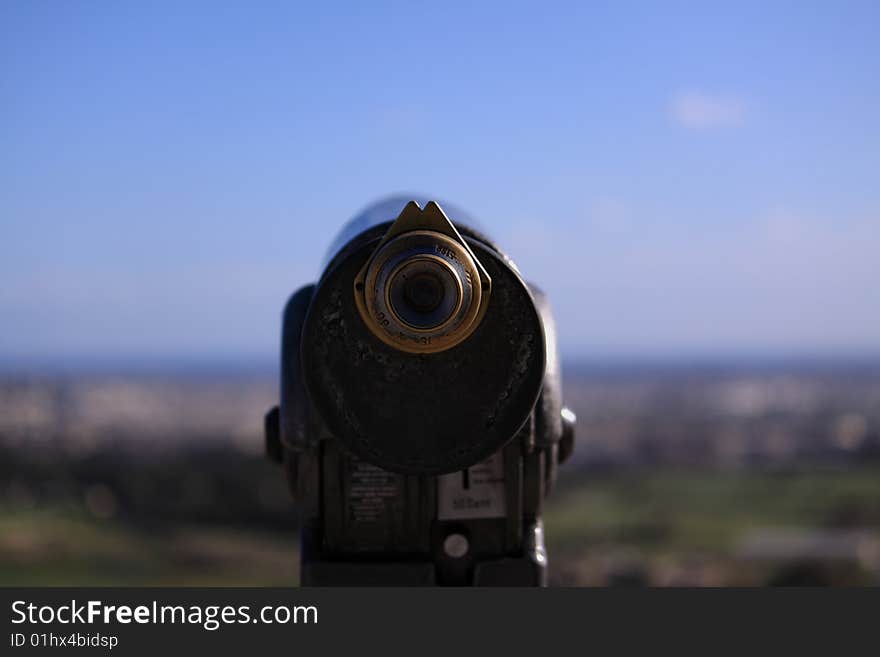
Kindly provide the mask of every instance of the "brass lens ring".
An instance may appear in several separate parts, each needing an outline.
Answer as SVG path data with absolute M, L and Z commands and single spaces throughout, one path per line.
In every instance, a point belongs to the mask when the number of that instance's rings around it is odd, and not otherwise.
M 371 331 L 386 343 L 401 350 L 414 353 L 432 353 L 451 348 L 468 337 L 478 325 L 484 311 L 487 296 L 483 293 L 479 271 L 468 249 L 445 234 L 429 230 L 415 230 L 398 235 L 379 248 L 368 264 L 361 289 L 356 286 L 355 294 L 360 314 Z

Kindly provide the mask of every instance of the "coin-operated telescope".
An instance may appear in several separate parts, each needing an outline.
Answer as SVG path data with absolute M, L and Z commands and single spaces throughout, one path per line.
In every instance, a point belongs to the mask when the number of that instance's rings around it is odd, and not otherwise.
M 438 204 L 392 199 L 368 209 L 342 229 L 318 282 L 299 289 L 289 300 L 283 315 L 280 403 L 266 417 L 267 452 L 285 468 L 301 519 L 301 583 L 308 585 L 545 585 L 547 560 L 541 518 L 543 500 L 555 480 L 557 465 L 565 461 L 573 449 L 574 415 L 562 406 L 559 359 L 553 322 L 547 300 L 535 286 L 525 283 L 513 262 L 461 212 L 447 205 L 448 215 Z

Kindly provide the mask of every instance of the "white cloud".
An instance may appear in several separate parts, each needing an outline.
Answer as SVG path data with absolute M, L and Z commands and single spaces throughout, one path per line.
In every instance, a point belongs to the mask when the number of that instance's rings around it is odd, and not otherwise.
M 687 128 L 702 129 L 718 127 L 735 126 L 743 123 L 747 112 L 747 105 L 743 99 L 733 96 L 723 96 L 694 91 L 678 93 L 671 100 L 669 106 L 670 114 L 674 121 Z

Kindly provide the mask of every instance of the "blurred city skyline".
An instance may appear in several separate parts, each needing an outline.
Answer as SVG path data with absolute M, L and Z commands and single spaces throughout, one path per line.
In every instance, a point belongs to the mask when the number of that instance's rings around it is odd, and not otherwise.
M 880 243 L 880 42 L 876 37 L 880 6 L 873 2 L 689 4 L 454 3 L 418 8 L 409 3 L 216 5 L 8 2 L 0 6 L 0 277 L 0 362 L 242 358 L 275 359 L 282 306 L 292 290 L 317 278 L 324 252 L 343 223 L 368 204 L 390 194 L 436 195 L 471 212 L 516 260 L 525 275 L 551 294 L 566 358 L 858 357 L 880 355 L 880 295 L 877 278 Z

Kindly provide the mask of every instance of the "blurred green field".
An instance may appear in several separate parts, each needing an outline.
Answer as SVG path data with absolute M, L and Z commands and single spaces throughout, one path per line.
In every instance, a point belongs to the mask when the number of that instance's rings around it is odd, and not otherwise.
M 244 586 L 295 585 L 297 581 L 297 539 L 296 532 L 278 533 L 255 529 L 208 527 L 201 525 L 181 525 L 164 529 L 138 527 L 124 523 L 92 518 L 82 509 L 64 506 L 47 509 L 32 510 L 3 508 L 0 512 L 0 581 L 3 585 L 138 586 Z
M 758 585 L 773 583 L 880 584 L 880 467 L 874 465 L 832 469 L 715 472 L 662 469 L 577 474 L 564 478 L 547 504 L 545 522 L 553 583 L 567 585 Z M 206 523 L 151 526 L 95 517 L 83 507 L 72 503 L 47 507 L 0 506 L 0 583 L 7 585 L 291 585 L 297 582 L 296 532 Z
M 715 472 L 650 470 L 582 477 L 573 482 L 565 482 L 549 501 L 545 519 L 548 532 L 559 547 L 579 547 L 599 541 L 615 540 L 647 547 L 663 546 L 673 549 L 724 549 L 743 532 L 760 527 L 814 527 L 837 528 L 859 526 L 880 527 L 880 467 L 851 467 L 844 469 L 806 470 L 759 472 L 751 471 Z
M 786 576 L 822 579 L 830 584 L 880 584 L 880 469 L 875 465 L 834 469 L 822 468 L 781 471 L 742 470 L 723 472 L 676 470 L 631 470 L 621 473 L 604 473 L 564 482 L 548 502 L 545 518 L 547 540 L 557 583 L 572 584 L 642 583 L 653 584 L 759 585 L 776 582 L 787 583 Z

